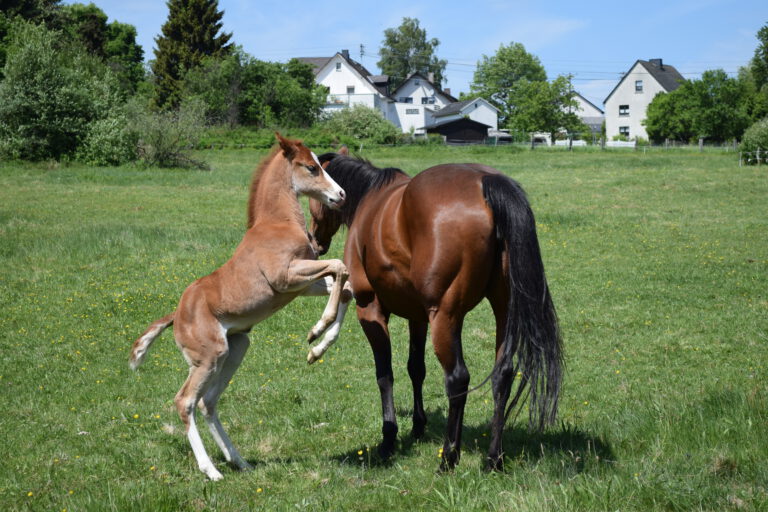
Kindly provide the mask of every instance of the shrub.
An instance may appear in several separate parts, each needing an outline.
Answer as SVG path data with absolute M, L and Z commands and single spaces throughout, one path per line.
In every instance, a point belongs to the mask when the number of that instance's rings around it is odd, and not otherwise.
M 115 110 L 109 117 L 92 122 L 89 126 L 84 139 L 77 151 L 76 158 L 80 161 L 92 165 L 120 165 L 135 161 L 138 156 L 138 134 L 136 130 L 131 124 L 124 108 Z
M 400 131 L 392 124 L 386 120 L 378 110 L 358 104 L 350 108 L 346 108 L 335 113 L 324 123 L 326 128 L 331 132 L 381 144 L 393 144 L 397 142 L 400 136 Z
M 204 129 L 205 113 L 205 105 L 196 101 L 190 101 L 182 104 L 179 110 L 152 112 L 147 107 L 135 102 L 129 103 L 128 108 L 130 123 L 130 130 L 134 133 L 137 140 L 137 151 L 139 159 L 147 166 L 168 167 L 191 167 L 203 169 L 209 169 L 208 165 L 204 162 L 196 160 L 191 157 L 191 150 L 196 147 Z
M 765 156 L 768 156 L 768 117 L 755 123 L 746 130 L 742 139 L 741 150 L 746 153 L 750 154 L 755 153 L 754 157 L 748 154 L 746 160 L 749 163 L 756 163 L 756 151 L 759 150 L 765 155 L 761 159 L 764 163 L 766 160 Z
M 82 48 L 62 43 L 61 33 L 26 22 L 15 22 L 12 26 L 12 35 L 4 71 L 4 79 L 0 85 L 0 154 L 7 157 L 38 160 L 71 156 L 85 137 L 90 123 L 104 117 L 119 101 L 117 81 L 108 68 L 96 58 L 86 54 Z

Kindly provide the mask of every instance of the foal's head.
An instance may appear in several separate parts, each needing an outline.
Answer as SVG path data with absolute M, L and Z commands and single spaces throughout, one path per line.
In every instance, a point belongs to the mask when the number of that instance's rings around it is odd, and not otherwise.
M 296 194 L 302 194 L 321 202 L 328 207 L 334 209 L 340 208 L 345 200 L 345 192 L 324 170 L 316 155 L 311 151 L 300 141 L 283 138 L 280 134 L 276 133 L 281 152 L 290 165 L 291 181 Z
M 332 210 L 322 204 L 319 201 L 309 200 L 309 209 L 311 217 L 309 230 L 313 237 L 320 255 L 326 254 L 330 247 L 332 241 L 332 237 L 337 233 L 343 222 L 342 216 L 338 209 Z M 323 169 L 327 168 L 333 158 L 338 155 L 335 153 L 330 153 L 322 155 L 320 159 Z M 338 154 L 348 156 L 348 150 L 346 146 L 342 146 Z

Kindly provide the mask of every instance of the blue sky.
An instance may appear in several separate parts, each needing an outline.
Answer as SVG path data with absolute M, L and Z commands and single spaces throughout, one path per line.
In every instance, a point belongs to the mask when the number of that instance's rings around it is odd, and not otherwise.
M 349 49 L 352 57 L 361 62 L 373 73 L 377 73 L 378 51 L 386 28 L 397 27 L 405 16 L 418 18 L 427 35 L 441 40 L 436 55 L 448 61 L 445 86 L 456 96 L 462 91 L 467 92 L 478 60 L 484 55 L 493 55 L 501 44 L 519 42 L 540 59 L 550 78 L 569 73 L 574 74 L 574 88 L 599 107 L 626 70 L 638 59 L 660 58 L 673 65 L 687 78 L 697 78 L 705 70 L 719 68 L 733 74 L 750 60 L 757 45 L 756 33 L 768 20 L 768 2 L 764 0 L 723 1 L 719 0 L 648 1 L 530 2 L 491 0 L 476 3 L 448 0 L 388 0 L 384 2 L 295 0 L 269 1 L 219 0 L 219 6 L 224 12 L 224 30 L 233 33 L 233 40 L 256 58 L 273 61 L 286 61 L 292 57 L 330 56 L 342 49 Z M 135 25 L 146 59 L 154 58 L 154 40 L 167 17 L 167 6 L 163 0 L 94 0 L 110 19 Z

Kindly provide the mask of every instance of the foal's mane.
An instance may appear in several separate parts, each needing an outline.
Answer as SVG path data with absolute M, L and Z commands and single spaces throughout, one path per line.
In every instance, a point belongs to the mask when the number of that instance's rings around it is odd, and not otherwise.
M 247 228 L 250 229 L 253 225 L 255 221 L 256 192 L 264 170 L 272 163 L 280 149 L 280 145 L 275 145 L 270 152 L 259 164 L 253 174 L 250 187 L 248 204 L 247 209 L 248 218 L 247 223 Z
M 321 163 L 330 162 L 325 170 L 330 177 L 346 192 L 346 201 L 340 211 L 343 223 L 350 225 L 361 200 L 369 193 L 379 189 L 389 184 L 399 176 L 408 176 L 399 168 L 377 168 L 367 160 L 362 158 L 342 155 L 335 153 L 326 153 L 318 157 Z

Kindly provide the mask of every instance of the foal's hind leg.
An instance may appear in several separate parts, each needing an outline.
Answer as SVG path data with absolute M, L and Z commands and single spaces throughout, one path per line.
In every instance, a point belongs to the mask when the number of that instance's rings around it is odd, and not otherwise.
M 196 424 L 195 415 L 195 407 L 212 382 L 218 370 L 218 366 L 228 354 L 226 344 L 223 339 L 218 342 L 210 342 L 211 351 L 206 353 L 201 359 L 190 366 L 189 376 L 175 397 L 175 404 L 186 429 L 188 440 L 195 456 L 199 469 L 211 479 L 215 481 L 223 478 L 222 474 L 216 469 L 205 449 Z M 192 360 L 185 351 L 188 362 Z
M 409 350 L 409 356 L 407 365 L 409 376 L 412 382 L 413 392 L 413 417 L 412 436 L 417 439 L 421 438 L 424 433 L 427 420 L 423 404 L 423 399 L 422 390 L 426 372 L 424 356 L 425 356 L 425 347 L 428 323 L 411 320 L 409 323 L 410 343 Z
M 241 334 L 228 335 L 229 352 L 208 390 L 198 404 L 207 423 L 212 436 L 223 453 L 227 461 L 242 470 L 249 470 L 253 468 L 241 456 L 233 444 L 220 422 L 217 411 L 217 404 L 221 395 L 229 384 L 234 374 L 239 367 L 246 353 L 250 343 L 247 334 Z

